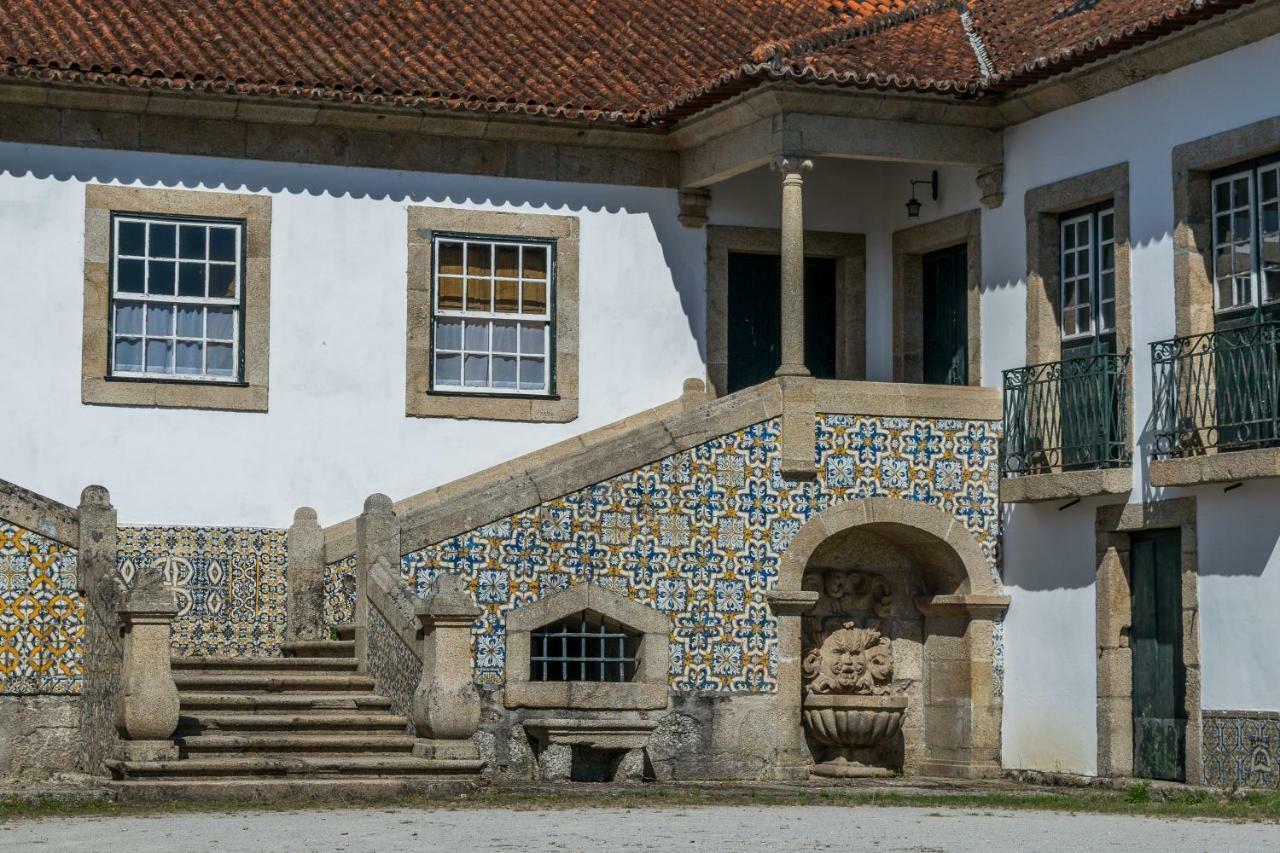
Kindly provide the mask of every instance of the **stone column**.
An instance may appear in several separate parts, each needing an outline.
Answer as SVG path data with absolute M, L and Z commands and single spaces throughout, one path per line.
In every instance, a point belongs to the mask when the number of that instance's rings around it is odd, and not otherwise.
M 116 717 L 116 728 L 122 739 L 118 753 L 123 760 L 144 761 L 173 760 L 178 759 L 178 749 L 171 739 L 179 720 L 179 698 L 170 667 L 170 625 L 177 612 L 172 592 L 165 585 L 160 575 L 153 571 L 140 572 L 133 589 L 117 609 L 123 634 L 123 665 L 120 694 Z
M 776 765 L 778 778 L 786 780 L 806 780 L 809 775 L 810 756 L 805 742 L 802 711 L 802 617 L 811 610 L 820 596 L 816 591 L 790 590 L 778 590 L 767 594 L 771 610 L 777 620 L 778 670 L 776 697 Z
M 119 696 L 122 655 L 119 620 L 116 610 L 126 592 L 117 572 L 117 518 L 107 488 L 91 484 L 83 490 L 78 510 L 79 532 L 77 559 L 78 590 L 85 604 L 85 626 L 83 642 L 83 679 L 81 723 L 81 767 L 87 773 L 96 775 L 103 772 L 103 761 L 116 753 L 118 738 L 115 727 L 116 704 Z
M 439 759 L 476 759 L 479 751 L 470 739 L 479 726 L 481 704 L 472 673 L 470 640 L 473 623 L 481 612 L 468 591 L 464 579 L 452 574 L 442 574 L 436 580 L 425 598 L 419 601 L 416 611 L 423 633 L 421 678 L 414 695 L 410 715 L 420 739 L 414 748 L 414 754 Z
M 370 570 L 379 559 L 385 560 L 390 567 L 398 573 L 401 559 L 400 544 L 400 526 L 390 498 L 383 494 L 372 494 L 365 500 L 362 514 L 357 518 L 356 577 L 356 591 L 354 620 L 355 652 L 360 672 L 368 672 L 368 640 L 369 618 L 368 579 Z
M 287 563 L 286 568 L 287 610 L 286 641 L 326 639 L 327 635 L 324 613 L 325 548 L 324 534 L 318 522 L 315 510 L 308 507 L 296 509 L 293 523 L 287 532 Z
M 808 376 L 809 372 L 805 364 L 804 326 L 804 271 L 803 172 L 813 168 L 812 160 L 796 156 L 783 156 L 773 160 L 773 167 L 783 174 L 781 220 L 781 363 L 776 376 Z

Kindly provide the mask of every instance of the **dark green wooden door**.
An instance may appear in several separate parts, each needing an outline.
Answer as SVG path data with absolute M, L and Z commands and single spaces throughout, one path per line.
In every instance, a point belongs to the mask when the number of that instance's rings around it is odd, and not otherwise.
M 923 306 L 924 322 L 923 337 L 924 355 L 923 378 L 927 384 L 967 385 L 967 295 L 968 273 L 967 246 L 961 245 L 923 255 Z
M 1137 533 L 1130 536 L 1132 619 L 1130 642 L 1132 652 L 1133 696 L 1134 775 L 1141 778 L 1180 780 L 1184 778 L 1185 736 L 1185 672 L 1182 651 L 1182 628 L 1180 534 L 1174 530 Z
M 728 392 L 737 391 L 772 378 L 781 362 L 781 325 L 780 260 L 778 255 L 730 253 L 728 268 Z M 805 363 L 814 377 L 827 379 L 835 378 L 836 346 L 836 260 L 824 258 L 805 258 Z

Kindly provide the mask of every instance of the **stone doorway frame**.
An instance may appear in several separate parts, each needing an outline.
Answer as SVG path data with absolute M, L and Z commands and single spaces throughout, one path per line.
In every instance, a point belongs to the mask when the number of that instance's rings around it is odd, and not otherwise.
M 777 694 L 778 755 L 785 768 L 803 768 L 810 762 L 804 738 L 801 708 L 802 617 L 817 601 L 818 593 L 801 589 L 810 558 L 832 536 L 854 528 L 863 528 L 899 546 L 917 565 L 932 594 L 915 600 L 924 617 L 924 729 L 925 755 L 921 774 L 966 778 L 998 776 L 1002 771 L 1000 755 L 1002 699 L 994 685 L 994 622 L 1007 610 L 1009 598 L 1002 593 L 989 561 L 958 519 L 935 506 L 893 498 L 870 498 L 841 502 L 813 516 L 794 537 L 781 562 L 777 590 L 768 596 L 778 623 L 779 664 Z
M 896 231 L 892 234 L 893 278 L 892 310 L 893 326 L 893 375 L 895 382 L 923 383 L 923 290 L 924 284 L 923 257 L 932 252 L 964 244 L 967 255 L 967 371 L 965 385 L 982 385 L 981 341 L 981 211 L 976 209 Z
M 1185 671 L 1185 783 L 1200 784 L 1203 778 L 1201 688 L 1198 589 L 1198 559 L 1195 497 L 1190 496 L 1148 503 L 1108 504 L 1096 508 L 1097 575 L 1096 594 L 1097 683 L 1097 772 L 1100 777 L 1129 777 L 1133 772 L 1132 659 L 1129 636 L 1132 621 L 1129 553 L 1131 532 L 1176 528 L 1180 531 L 1182 594 L 1182 652 Z
M 836 371 L 838 379 L 856 380 L 865 378 L 866 352 L 866 242 L 864 234 L 815 231 L 804 232 L 804 256 L 815 258 L 833 258 L 837 261 L 836 278 Z M 728 259 L 731 252 L 751 254 L 779 254 L 781 250 L 781 230 L 770 228 L 707 225 L 707 367 L 710 386 L 708 390 L 713 397 L 727 394 L 728 359 Z

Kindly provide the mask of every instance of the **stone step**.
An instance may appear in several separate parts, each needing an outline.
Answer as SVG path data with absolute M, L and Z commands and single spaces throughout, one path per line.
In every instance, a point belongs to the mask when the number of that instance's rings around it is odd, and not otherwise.
M 354 657 L 290 657 L 268 658 L 202 657 L 172 657 L 171 668 L 175 673 L 195 671 L 240 672 L 278 672 L 283 673 L 299 671 L 312 672 L 355 672 L 359 664 Z
M 429 759 L 407 754 L 377 754 L 295 755 L 239 755 L 191 758 L 163 761 L 107 761 L 106 765 L 115 779 L 123 780 L 145 778 L 207 778 L 300 777 L 304 778 L 343 777 L 401 777 L 413 775 L 436 776 L 479 773 L 484 762 L 478 760 L 461 760 Z
M 376 711 L 391 708 L 391 699 L 371 693 L 347 693 L 335 694 L 298 692 L 294 693 L 249 694 L 239 693 L 190 691 L 179 694 L 183 714 L 206 711 L 267 712 L 322 711 Z
M 305 640 L 284 643 L 282 648 L 285 657 L 309 658 L 354 657 L 355 653 L 355 641 L 327 640 Z
M 347 754 L 380 753 L 389 756 L 411 754 L 416 738 L 412 735 L 383 733 L 338 734 L 300 733 L 290 731 L 286 733 L 263 734 L 259 733 L 227 733 L 182 735 L 175 738 L 184 756 L 197 757 L 228 752 L 261 754 L 268 753 L 275 757 L 287 758 L 299 753 Z
M 174 681 L 179 691 L 198 691 L 236 693 L 278 693 L 282 692 L 331 693 L 368 693 L 373 690 L 375 682 L 371 676 L 345 673 L 286 673 L 202 672 L 188 672 L 180 670 L 174 673 Z
M 403 733 L 409 721 L 405 716 L 388 713 L 339 713 L 313 711 L 296 713 L 183 713 L 180 717 L 179 732 L 208 734 L 214 732 L 245 734 L 250 733 L 311 732 L 331 734 L 343 732 L 366 734 L 373 732 Z
M 120 802 L 161 802 L 190 801 L 203 803 L 234 800 L 245 801 L 343 803 L 354 801 L 383 801 L 404 798 L 437 801 L 474 792 L 485 786 L 483 780 L 471 773 L 451 773 L 446 776 L 425 775 L 366 777 L 349 780 L 340 779 L 284 778 L 135 779 L 108 782 L 107 786 Z

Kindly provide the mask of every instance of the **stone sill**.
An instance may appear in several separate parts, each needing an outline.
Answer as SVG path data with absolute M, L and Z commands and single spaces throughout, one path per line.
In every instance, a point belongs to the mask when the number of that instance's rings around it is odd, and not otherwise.
M 665 684 L 580 682 L 526 682 L 510 681 L 505 688 L 504 705 L 508 708 L 572 709 L 577 710 L 659 710 L 668 707 L 668 688 Z
M 1060 471 L 1011 477 L 1002 477 L 1000 483 L 1000 500 L 1005 503 L 1026 503 L 1129 493 L 1132 488 L 1132 468 L 1124 467 L 1074 471 Z
M 1183 458 L 1153 460 L 1150 467 L 1150 482 L 1155 487 L 1188 486 L 1217 483 L 1227 483 L 1245 480 L 1280 476 L 1280 448 L 1261 448 L 1250 450 L 1233 451 Z

